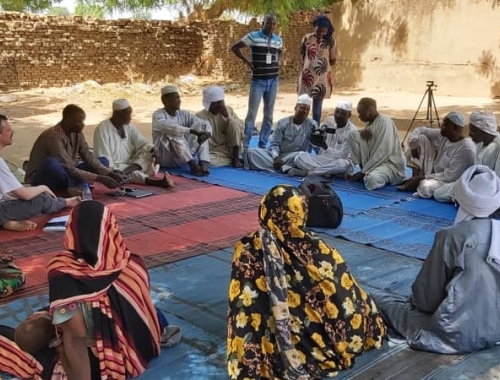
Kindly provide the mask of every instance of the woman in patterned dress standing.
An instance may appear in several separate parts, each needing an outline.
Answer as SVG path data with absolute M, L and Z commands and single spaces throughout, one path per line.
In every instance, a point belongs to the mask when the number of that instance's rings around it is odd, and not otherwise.
M 300 48 L 303 61 L 303 67 L 299 77 L 298 90 L 299 95 L 306 93 L 313 99 L 313 118 L 319 126 L 321 122 L 322 107 L 323 99 L 331 97 L 333 86 L 331 70 L 331 66 L 336 63 L 337 47 L 336 41 L 333 37 L 334 27 L 326 15 L 321 15 L 316 17 L 313 23 L 314 28 L 314 32 L 304 36 Z

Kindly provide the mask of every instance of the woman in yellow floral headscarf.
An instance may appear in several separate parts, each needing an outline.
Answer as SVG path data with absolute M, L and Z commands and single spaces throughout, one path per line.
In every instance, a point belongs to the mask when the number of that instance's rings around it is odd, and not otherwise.
M 318 379 L 335 376 L 339 371 L 353 366 L 355 357 L 372 348 L 380 348 L 386 331 L 380 315 L 372 299 L 357 284 L 339 253 L 328 245 L 319 237 L 305 228 L 307 204 L 304 194 L 297 188 L 286 185 L 275 186 L 262 200 L 259 209 L 260 230 L 240 240 L 235 247 L 229 295 L 227 353 L 228 371 L 231 379 Z

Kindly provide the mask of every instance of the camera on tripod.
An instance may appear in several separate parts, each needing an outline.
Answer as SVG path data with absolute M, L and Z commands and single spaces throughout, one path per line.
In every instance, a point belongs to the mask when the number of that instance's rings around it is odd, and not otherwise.
M 403 149 L 405 141 L 409 134 L 415 121 L 418 120 L 424 120 L 428 122 L 431 129 L 436 121 L 439 128 L 441 127 L 436 105 L 433 93 L 438 86 L 432 81 L 426 81 L 427 88 L 421 101 L 409 125 L 403 140 L 401 144 Z M 422 119 L 417 118 L 418 114 L 423 103 L 427 97 L 427 103 L 426 118 Z

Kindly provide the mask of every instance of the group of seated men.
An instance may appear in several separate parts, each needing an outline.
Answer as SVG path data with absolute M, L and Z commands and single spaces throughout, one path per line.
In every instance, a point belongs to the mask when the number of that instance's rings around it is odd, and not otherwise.
M 378 113 L 376 101 L 370 98 L 362 98 L 357 105 L 358 118 L 367 125 L 359 130 L 350 120 L 352 113 L 352 103 L 343 99 L 337 103 L 333 116 L 326 118 L 320 127 L 309 116 L 312 100 L 308 95 L 298 96 L 293 115 L 277 121 L 269 147 L 245 148 L 244 123 L 225 102 L 224 90 L 216 85 L 203 90 L 203 110 L 195 114 L 182 109 L 180 92 L 174 85 L 167 85 L 160 90 L 163 107 L 152 113 L 152 142 L 145 138 L 132 123 L 132 107 L 126 99 L 115 100 L 112 104 L 112 116 L 98 125 L 94 133 L 92 152 L 82 132 L 85 126 L 85 111 L 76 105 L 69 105 L 64 108 L 61 121 L 41 134 L 35 142 L 26 166 L 25 182 L 31 187 L 23 187 L 9 169 L 4 160 L 0 158 L 0 193 L 4 202 L 0 202 L 0 225 L 7 229 L 30 230 L 37 226 L 28 219 L 42 213 L 54 213 L 63 207 L 77 205 L 83 184 L 101 183 L 108 188 L 116 188 L 128 182 L 168 188 L 175 186 L 168 172 L 159 174 L 159 167 L 178 168 L 188 165 L 192 174 L 198 176 L 208 176 L 210 165 L 231 165 L 249 170 L 275 171 L 293 176 L 320 175 L 341 176 L 352 181 L 362 181 L 368 190 L 379 189 L 388 184 L 399 185 L 400 190 L 417 192 L 419 196 L 444 201 L 453 201 L 453 185 L 467 168 L 475 164 L 484 164 L 498 173 L 500 146 L 495 115 L 489 112 L 474 111 L 470 117 L 470 138 L 464 135 L 465 117 L 456 111 L 445 116 L 441 128 L 419 127 L 409 137 L 409 150 L 403 152 L 395 123 L 391 118 Z M 1 115 L 0 150 L 12 143 L 13 131 L 6 117 Z M 405 180 L 405 163 L 414 170 L 412 178 Z M 356 164 L 361 170 L 354 173 Z

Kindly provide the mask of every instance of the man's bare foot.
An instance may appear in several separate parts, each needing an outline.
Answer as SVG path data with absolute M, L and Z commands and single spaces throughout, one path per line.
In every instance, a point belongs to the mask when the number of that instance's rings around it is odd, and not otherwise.
M 75 187 L 70 187 L 66 190 L 68 197 L 72 198 L 75 197 L 81 197 L 83 192 L 81 188 Z
M 202 170 L 198 164 L 193 161 L 190 164 L 189 162 L 190 170 L 190 171 L 192 175 L 201 177 L 206 175 Z
M 210 173 L 209 170 L 209 163 L 208 163 L 204 161 L 200 161 L 199 164 L 199 166 L 202 172 L 206 175 L 208 175 Z
M 145 181 L 146 185 L 155 186 L 163 188 L 171 188 L 175 187 L 175 183 L 174 182 L 171 178 L 169 173 L 164 173 L 164 175 L 162 179 L 157 179 L 153 177 L 148 178 L 147 177 Z
M 348 177 L 348 180 L 354 182 L 359 182 L 363 181 L 365 174 L 361 172 L 358 172 Z
M 11 221 L 5 222 L 2 226 L 3 228 L 7 230 L 19 232 L 30 231 L 34 230 L 37 228 L 37 224 L 31 221 L 27 220 L 25 221 Z
M 423 177 L 412 177 L 412 178 L 405 180 L 402 185 L 398 186 L 397 187 L 398 190 L 403 191 L 407 191 L 412 192 L 416 191 Z
M 402 185 L 396 186 L 397 191 L 398 190 L 401 191 L 407 191 L 408 189 L 408 182 L 410 181 L 406 180 L 401 184 Z
M 74 196 L 76 197 L 65 198 L 66 206 L 67 207 L 76 207 L 80 202 L 81 204 L 82 198 L 79 196 Z
M 232 161 L 232 165 L 236 168 L 242 168 L 243 166 L 243 162 L 238 158 L 240 157 L 233 159 Z

